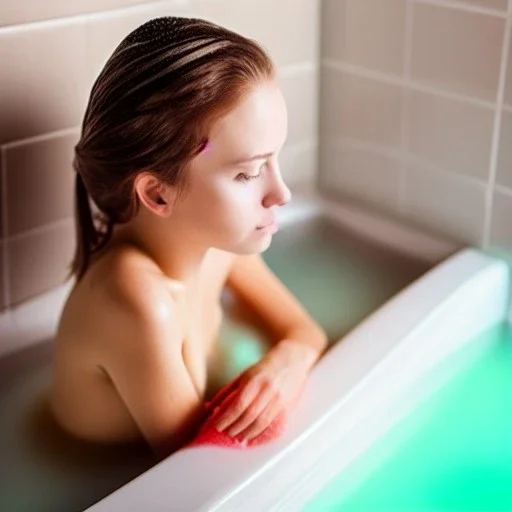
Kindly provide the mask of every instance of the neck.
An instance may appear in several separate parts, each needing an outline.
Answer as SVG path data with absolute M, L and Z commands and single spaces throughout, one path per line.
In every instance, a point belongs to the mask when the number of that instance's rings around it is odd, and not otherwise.
M 164 275 L 177 284 L 188 289 L 194 289 L 197 284 L 202 264 L 209 250 L 189 229 L 179 225 L 173 225 L 169 219 L 161 219 L 156 216 L 145 216 L 142 208 L 138 215 L 127 223 L 114 226 L 113 239 L 121 243 L 125 242 L 134 245 L 148 255 L 158 266 Z

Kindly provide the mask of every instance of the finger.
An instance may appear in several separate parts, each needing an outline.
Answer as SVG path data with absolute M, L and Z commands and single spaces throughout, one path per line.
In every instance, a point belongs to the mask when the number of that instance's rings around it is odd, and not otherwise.
M 270 426 L 270 425 L 281 411 L 281 404 L 278 396 L 274 394 L 274 396 L 267 406 L 253 423 L 248 426 L 248 428 L 241 433 L 244 439 L 248 441 L 258 436 Z
M 212 410 L 223 402 L 226 397 L 239 385 L 241 375 L 233 381 L 224 386 L 221 390 L 219 390 L 213 398 L 208 404 L 208 410 Z
M 267 406 L 272 399 L 274 394 L 273 388 L 269 385 L 267 385 L 261 390 L 259 394 L 243 413 L 238 420 L 233 423 L 229 429 L 228 434 L 232 436 L 236 436 L 240 432 L 253 423 L 256 419 Z
M 225 397 L 221 404 L 220 404 L 211 410 L 210 420 L 212 420 L 215 427 L 217 423 L 223 416 L 226 410 L 228 410 L 233 402 L 237 397 L 237 393 L 233 393 L 229 396 Z
M 216 429 L 220 432 L 230 427 L 248 407 L 259 393 L 259 382 L 252 380 L 246 386 L 242 388 L 238 395 L 229 405 L 225 406 L 223 411 L 219 415 L 218 419 L 215 423 Z

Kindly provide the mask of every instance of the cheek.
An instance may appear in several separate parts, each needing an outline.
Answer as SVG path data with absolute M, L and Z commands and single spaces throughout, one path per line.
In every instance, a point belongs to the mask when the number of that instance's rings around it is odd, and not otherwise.
M 219 184 L 213 188 L 210 197 L 210 202 L 207 208 L 209 215 L 216 218 L 216 223 L 231 231 L 246 230 L 248 225 L 250 225 L 256 221 L 257 201 L 257 191 L 249 185 L 233 182 L 233 184 L 227 183 Z
M 256 183 L 243 184 L 222 176 L 217 179 L 203 180 L 199 179 L 192 183 L 190 192 L 187 201 L 186 211 L 183 212 L 187 219 L 187 223 L 191 222 L 202 231 L 206 230 L 207 237 L 228 239 L 232 241 L 246 236 L 248 231 L 261 220 L 258 207 L 258 201 L 260 197 L 260 192 Z

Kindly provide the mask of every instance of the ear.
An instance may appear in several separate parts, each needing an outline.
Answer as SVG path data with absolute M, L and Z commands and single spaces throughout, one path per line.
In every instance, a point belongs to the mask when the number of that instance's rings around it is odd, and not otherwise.
M 173 188 L 165 184 L 159 179 L 149 172 L 142 172 L 135 178 L 134 185 L 134 189 L 140 200 L 149 210 L 162 217 L 167 217 L 171 215 L 175 197 L 175 192 Z

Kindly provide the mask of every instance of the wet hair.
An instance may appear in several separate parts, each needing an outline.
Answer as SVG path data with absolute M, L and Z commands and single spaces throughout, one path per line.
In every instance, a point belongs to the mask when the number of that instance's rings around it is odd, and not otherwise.
M 75 147 L 73 167 L 76 172 L 75 199 L 75 219 L 77 244 L 68 279 L 74 275 L 79 281 L 86 271 L 92 254 L 105 246 L 111 236 L 114 224 L 127 222 L 136 214 L 140 206 L 133 184 L 138 172 L 148 171 L 167 185 L 176 186 L 178 198 L 187 188 L 187 166 L 191 159 L 207 146 L 209 130 L 214 122 L 227 113 L 259 82 L 275 78 L 275 68 L 269 55 L 260 44 L 237 33 L 202 19 L 167 16 L 149 20 L 127 35 L 115 49 L 93 84 L 82 125 L 81 137 Z

